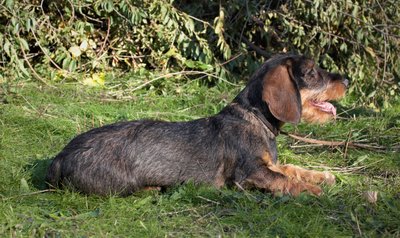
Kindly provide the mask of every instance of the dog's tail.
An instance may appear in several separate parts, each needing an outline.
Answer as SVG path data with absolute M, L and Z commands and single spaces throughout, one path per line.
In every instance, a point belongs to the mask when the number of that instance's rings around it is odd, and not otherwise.
M 55 188 L 59 187 L 61 174 L 61 164 L 62 160 L 61 160 L 58 155 L 57 157 L 55 157 L 48 169 L 47 174 L 45 180 L 49 188 Z

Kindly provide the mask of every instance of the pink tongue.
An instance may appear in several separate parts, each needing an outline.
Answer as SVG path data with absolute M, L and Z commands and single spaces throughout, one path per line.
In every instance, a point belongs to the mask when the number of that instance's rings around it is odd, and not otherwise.
M 327 102 L 319 102 L 316 101 L 312 102 L 313 105 L 317 107 L 322 111 L 327 112 L 333 114 L 336 118 L 336 109 L 331 103 Z

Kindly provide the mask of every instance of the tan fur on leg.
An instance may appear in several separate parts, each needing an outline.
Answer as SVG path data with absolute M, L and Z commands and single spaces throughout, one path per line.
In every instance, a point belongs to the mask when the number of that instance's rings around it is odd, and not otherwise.
M 273 171 L 269 169 L 265 169 L 265 171 L 260 170 L 252 175 L 251 177 L 247 178 L 246 183 L 254 186 L 258 188 L 265 189 L 274 193 L 275 194 L 286 194 L 290 195 L 297 196 L 302 192 L 307 192 L 314 195 L 319 196 L 322 194 L 322 189 L 318 186 L 296 180 L 288 177 L 278 172 Z
M 325 183 L 329 185 L 333 185 L 335 182 L 335 176 L 332 174 L 326 171 L 322 172 L 318 171 L 308 170 L 294 165 L 288 164 L 286 165 L 282 165 L 278 166 L 281 171 L 286 175 L 291 178 L 293 178 L 299 181 L 301 181 L 314 184 L 320 184 Z

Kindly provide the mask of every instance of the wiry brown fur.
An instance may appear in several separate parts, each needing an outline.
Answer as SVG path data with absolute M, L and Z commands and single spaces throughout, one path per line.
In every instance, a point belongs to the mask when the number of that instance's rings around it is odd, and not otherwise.
M 267 61 L 253 76 L 246 86 L 232 102 L 216 115 L 187 122 L 170 122 L 145 120 L 116 123 L 91 130 L 76 137 L 56 156 L 48 170 L 46 179 L 50 187 L 68 186 L 83 193 L 104 195 L 113 194 L 125 196 L 144 189 L 158 189 L 191 181 L 198 183 L 207 183 L 217 187 L 237 185 L 243 187 L 254 187 L 275 193 L 297 195 L 303 191 L 319 196 L 323 190 L 316 184 L 322 183 L 333 184 L 334 176 L 330 173 L 307 170 L 293 165 L 280 165 L 277 161 L 276 137 L 283 123 L 298 123 L 301 118 L 313 122 L 324 122 L 332 118 L 331 114 L 322 111 L 310 104 L 310 100 L 336 100 L 344 95 L 348 81 L 339 75 L 329 73 L 315 66 L 313 61 L 302 56 L 290 55 L 279 55 Z

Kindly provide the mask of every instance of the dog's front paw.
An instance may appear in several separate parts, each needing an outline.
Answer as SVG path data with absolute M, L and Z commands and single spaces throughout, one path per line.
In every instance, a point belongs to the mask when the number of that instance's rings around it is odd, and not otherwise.
M 313 195 L 318 196 L 322 195 L 323 191 L 322 190 L 319 186 L 303 182 L 299 181 L 292 180 L 291 183 L 290 181 L 285 190 L 282 192 L 287 193 L 293 196 L 298 196 L 300 193 L 305 192 L 306 192 Z
M 323 192 L 323 191 L 319 186 L 308 184 L 306 184 L 306 190 L 307 192 L 316 196 L 321 196 Z
M 327 171 L 325 171 L 323 172 L 324 176 L 324 181 L 327 185 L 331 185 L 335 184 L 336 180 L 335 176 L 331 173 Z

